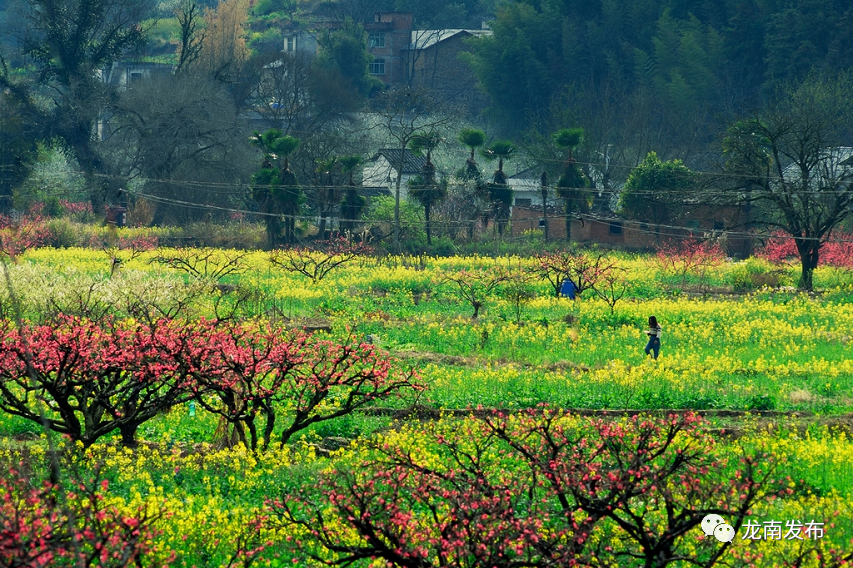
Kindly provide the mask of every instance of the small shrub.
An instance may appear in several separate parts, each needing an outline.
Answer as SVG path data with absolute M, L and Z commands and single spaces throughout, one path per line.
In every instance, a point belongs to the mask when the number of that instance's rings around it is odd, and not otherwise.
M 729 273 L 729 282 L 733 287 L 735 291 L 744 292 L 753 290 L 764 287 L 777 287 L 781 285 L 785 279 L 786 274 L 782 269 L 775 268 L 763 259 L 753 257 L 733 267 Z
M 55 218 L 49 220 L 46 225 L 49 235 L 45 243 L 47 245 L 56 248 L 67 248 L 77 246 L 80 241 L 80 232 L 78 227 L 66 218 Z
M 777 407 L 777 403 L 775 397 L 768 395 L 753 395 L 745 400 L 745 408 L 748 410 L 764 411 L 773 410 Z
M 145 199 L 139 198 L 128 207 L 127 216 L 127 221 L 129 226 L 138 227 L 147 227 L 152 225 L 156 211 L 156 206 Z

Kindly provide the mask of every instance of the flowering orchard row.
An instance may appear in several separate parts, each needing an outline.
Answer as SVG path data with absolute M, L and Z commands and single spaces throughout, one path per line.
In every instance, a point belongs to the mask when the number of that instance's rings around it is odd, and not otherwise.
M 314 423 L 341 416 L 374 401 L 423 389 L 414 374 L 392 368 L 391 361 L 367 343 L 342 344 L 280 329 L 266 323 L 241 323 L 201 320 L 188 322 L 167 319 L 144 322 L 106 318 L 97 322 L 62 315 L 50 323 L 17 325 L 7 320 L 0 323 L 0 410 L 47 426 L 87 446 L 118 429 L 125 445 L 135 445 L 138 426 L 176 405 L 193 400 L 231 425 L 241 441 L 254 450 L 269 445 L 276 427 L 282 446 L 297 432 Z
M 134 561 L 146 566 L 324 565 L 453 567 L 578 566 L 663 566 L 685 560 L 696 566 L 850 566 L 853 547 L 850 517 L 853 502 L 839 494 L 813 497 L 785 473 L 784 455 L 776 455 L 766 434 L 742 438 L 735 453 L 728 440 L 717 440 L 698 416 L 638 417 L 604 421 L 542 407 L 519 415 L 484 414 L 479 418 L 404 425 L 320 459 L 296 448 L 252 454 L 243 448 L 186 455 L 179 450 L 124 449 L 97 443 L 73 459 L 96 470 L 95 474 L 70 475 L 37 486 L 16 472 L 0 485 L 0 563 L 13 566 L 124 566 Z M 742 536 L 751 518 L 814 518 L 824 529 L 823 538 L 780 542 L 739 538 L 727 544 L 705 536 L 699 525 L 707 514 L 721 515 Z M 31 454 L 31 465 L 43 463 Z
M 851 408 L 847 393 L 853 385 L 853 369 L 848 353 L 853 315 L 849 284 L 816 296 L 766 291 L 750 296 L 673 297 L 661 282 L 677 273 L 663 273 L 654 257 L 578 255 L 565 257 L 567 267 L 576 257 L 575 274 L 580 275 L 585 266 L 616 266 L 630 288 L 614 307 L 586 290 L 576 302 L 554 297 L 553 285 L 542 280 L 528 284 L 536 297 L 511 281 L 503 281 L 487 292 L 485 276 L 536 267 L 532 260 L 512 258 L 465 258 L 427 259 L 424 266 L 390 266 L 388 260 L 358 258 L 314 282 L 307 276 L 274 268 L 263 253 L 163 250 L 127 260 L 124 271 L 109 279 L 109 258 L 101 252 L 78 249 L 30 251 L 9 269 L 17 304 L 28 320 L 49 322 L 57 313 L 98 320 L 105 314 L 145 321 L 168 314 L 188 319 L 263 315 L 271 320 L 320 318 L 334 331 L 329 338 L 339 343 L 369 335 L 378 336 L 383 348 L 411 360 L 423 356 L 422 374 L 432 388 L 423 401 L 457 408 L 475 404 L 522 406 L 545 402 L 575 407 L 610 408 L 695 408 L 782 409 L 838 412 Z M 642 365 L 643 327 L 653 313 L 665 327 L 662 354 L 657 366 Z M 197 274 L 218 274 L 235 267 L 238 271 L 225 276 L 225 284 L 217 288 L 200 276 L 190 277 L 156 260 L 169 258 L 174 266 L 198 261 Z M 709 270 L 720 280 L 751 265 L 771 266 L 762 260 L 745 263 L 723 263 Z M 478 320 L 472 321 L 472 304 L 461 297 L 461 287 L 447 278 L 463 278 L 466 273 L 479 275 L 463 282 L 479 307 Z M 0 286 L 0 312 L 10 318 L 17 312 L 5 287 Z M 820 268 L 819 280 L 842 274 L 838 269 Z M 577 278 L 578 287 L 586 287 L 586 279 Z

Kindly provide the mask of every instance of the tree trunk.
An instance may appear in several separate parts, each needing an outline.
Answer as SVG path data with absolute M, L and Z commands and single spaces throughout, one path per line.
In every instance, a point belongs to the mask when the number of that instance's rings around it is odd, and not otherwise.
M 263 449 L 267 449 L 270 444 L 272 434 L 274 430 L 275 422 L 275 413 L 270 403 L 262 407 L 266 417 L 265 426 L 263 433 Z
M 277 243 L 277 238 L 279 230 L 279 221 L 277 216 L 267 215 L 265 219 L 267 238 L 268 249 L 270 250 L 274 249 Z
M 120 425 L 120 432 L 122 440 L 122 446 L 129 448 L 134 448 L 138 445 L 135 439 L 135 435 L 138 428 L 138 424 L 134 423 Z
M 253 452 L 257 452 L 258 440 L 257 428 L 254 421 L 254 415 L 245 418 L 244 422 L 249 432 L 249 437 L 248 439 L 243 435 L 241 440 L 245 446 Z M 245 434 L 244 433 L 241 429 L 241 434 Z
M 326 226 L 327 222 L 326 215 L 326 211 L 323 207 L 320 211 L 320 221 L 319 230 L 318 234 L 319 238 L 325 240 L 326 236 Z
M 816 240 L 795 239 L 796 244 L 801 261 L 801 277 L 798 286 L 800 290 L 809 291 L 813 290 L 813 273 L 818 264 L 820 248 L 822 243 Z
M 432 245 L 431 240 L 430 210 L 431 208 L 429 201 L 424 205 L 425 209 L 425 224 L 428 247 Z
M 397 174 L 395 196 L 394 219 L 394 252 L 399 255 L 401 253 L 400 236 L 400 195 L 402 178 L 402 174 L 405 164 L 405 153 L 408 142 L 407 140 L 406 143 L 402 145 L 401 152 L 401 157 Z
M 97 176 L 100 168 L 100 160 L 93 156 L 93 152 L 87 142 L 86 144 L 74 144 L 74 153 L 83 175 L 89 194 L 90 202 L 95 215 L 100 215 L 105 213 L 106 193 L 103 181 Z
M 566 241 L 569 242 L 571 241 L 571 227 L 573 207 L 572 199 L 568 198 L 565 201 L 565 212 L 566 216 L 565 221 L 566 237 Z

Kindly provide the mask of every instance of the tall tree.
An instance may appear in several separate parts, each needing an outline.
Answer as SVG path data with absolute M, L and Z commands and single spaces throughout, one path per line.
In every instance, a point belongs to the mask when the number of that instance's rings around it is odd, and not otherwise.
M 33 131 L 34 126 L 27 121 L 22 107 L 11 94 L 0 92 L 0 214 L 8 213 L 12 206 L 12 200 L 13 190 L 26 179 L 30 171 L 29 165 L 37 159 L 39 133 Z
M 348 231 L 354 231 L 356 225 L 355 222 L 359 217 L 366 203 L 366 199 L 362 196 L 358 194 L 353 177 L 356 168 L 362 164 L 362 157 L 357 155 L 343 156 L 337 159 L 341 163 L 342 172 L 349 175 L 349 181 L 341 207 L 342 228 Z
M 400 253 L 400 205 L 402 178 L 409 144 L 421 131 L 439 131 L 456 120 L 456 109 L 444 105 L 440 105 L 424 90 L 405 87 L 384 92 L 376 101 L 376 111 L 379 125 L 400 150 L 399 164 L 393 164 L 397 171 L 395 183 L 394 232 L 394 251 Z
M 780 229 L 793 237 L 801 260 L 800 288 L 807 291 L 813 289 L 813 273 L 818 264 L 821 248 L 837 226 L 853 214 L 853 156 L 849 144 L 853 131 L 853 109 L 850 104 L 850 94 L 853 90 L 853 78 L 849 72 L 833 78 L 814 75 L 784 91 L 758 116 L 740 120 L 730 126 L 723 141 L 730 191 L 726 197 L 729 203 L 754 203 L 765 210 L 759 222 L 769 228 Z
M 447 185 L 442 181 L 436 180 L 436 171 L 431 159 L 431 153 L 443 140 L 436 131 L 418 133 L 410 143 L 411 148 L 419 154 L 426 149 L 426 162 L 422 167 L 419 176 L 409 182 L 410 194 L 421 203 L 424 207 L 427 244 L 431 246 L 431 231 L 430 216 L 432 207 L 443 200 L 447 194 Z
M 662 161 L 655 152 L 650 152 L 641 164 L 632 170 L 621 194 L 619 204 L 621 213 L 629 217 L 654 224 L 656 229 L 656 238 L 659 243 L 661 225 L 672 221 L 678 214 L 688 196 L 687 191 L 694 183 L 694 174 L 679 160 Z
M 466 128 L 459 131 L 458 139 L 462 144 L 470 149 L 470 155 L 466 161 L 465 168 L 463 172 L 463 178 L 470 180 L 475 180 L 480 178 L 481 174 L 479 167 L 475 159 L 475 149 L 484 145 L 486 137 L 484 131 L 476 129 Z
M 101 79 L 99 71 L 108 68 L 126 53 L 142 45 L 147 29 L 142 23 L 149 15 L 153 4 L 148 0 L 24 0 L 25 33 L 22 44 L 24 54 L 30 58 L 35 68 L 36 84 L 50 88 L 49 105 L 39 108 L 32 102 L 32 91 L 16 84 L 7 68 L 0 75 L 0 90 L 14 97 L 28 112 L 28 119 L 42 122 L 48 136 L 58 138 L 74 155 L 88 184 L 93 208 L 102 212 L 109 186 L 102 174 L 109 173 L 104 160 L 97 147 L 96 126 L 112 96 L 113 89 Z
M 280 228 L 279 216 L 285 216 L 285 241 L 289 244 L 294 241 L 295 217 L 303 198 L 302 192 L 295 175 L 289 167 L 288 157 L 299 145 L 299 139 L 284 135 L 280 130 L 270 129 L 262 134 L 255 131 L 251 141 L 263 151 L 263 160 L 261 168 L 253 176 L 252 197 L 259 205 L 262 213 L 266 214 L 268 244 L 271 249 L 277 244 Z
M 233 84 L 239 81 L 250 55 L 245 38 L 248 18 L 249 0 L 221 0 L 216 8 L 205 9 L 204 18 L 207 25 L 203 41 L 195 65 L 204 72 L 219 81 L 228 84 Z
M 333 180 L 333 174 L 340 165 L 337 157 L 333 157 L 320 161 L 317 165 L 315 171 L 317 175 L 316 180 L 315 201 L 318 207 L 320 217 L 319 236 L 322 240 L 327 238 L 327 227 L 329 224 L 329 217 L 330 209 L 335 202 L 338 192 Z
M 491 183 L 487 184 L 487 188 L 499 235 L 503 235 L 509 217 L 513 199 L 513 190 L 508 183 L 508 178 L 503 170 L 504 161 L 512 158 L 516 152 L 516 146 L 511 142 L 504 140 L 499 140 L 494 142 L 487 148 L 483 150 L 482 154 L 487 160 L 491 161 L 495 159 L 499 160 L 498 168 L 495 172 Z
M 501 5 L 496 19 L 489 23 L 493 31 L 493 36 L 480 38 L 471 44 L 471 52 L 462 55 L 472 68 L 480 84 L 489 95 L 494 103 L 491 114 L 506 127 L 515 128 L 522 126 L 527 113 L 547 107 L 551 94 L 559 85 L 559 78 L 565 74 L 563 51 L 563 22 L 561 16 L 550 3 L 536 3 L 537 7 L 525 2 L 508 2 Z
M 204 23 L 202 19 L 201 8 L 195 0 L 181 0 L 180 4 L 174 10 L 175 16 L 181 30 L 180 43 L 178 50 L 178 61 L 175 72 L 179 73 L 184 70 L 198 58 L 203 44 L 205 32 L 202 27 Z
M 337 83 L 352 95 L 347 99 L 340 99 L 339 104 L 345 104 L 353 111 L 370 94 L 372 90 L 381 86 L 381 81 L 369 75 L 369 65 L 374 58 L 367 51 L 366 33 L 361 25 L 347 18 L 340 29 L 328 31 L 319 38 L 319 51 L 314 64 L 315 69 L 328 75 L 327 79 Z
M 111 167 L 126 176 L 145 181 L 144 193 L 169 207 L 158 207 L 156 222 L 193 222 L 209 215 L 213 207 L 227 208 L 242 200 L 245 183 L 254 169 L 249 166 L 254 153 L 245 134 L 245 127 L 227 89 L 213 79 L 194 73 L 178 73 L 151 77 L 120 93 L 114 107 L 117 112 L 110 122 L 111 136 L 101 144 L 110 157 Z M 187 202 L 212 208 L 206 210 L 197 206 L 182 206 L 175 202 Z M 219 188 L 214 191 L 204 183 L 219 184 Z
M 566 240 L 571 241 L 571 224 L 575 206 L 583 213 L 588 211 L 587 193 L 585 190 L 591 185 L 588 176 L 578 167 L 572 152 L 582 143 L 584 132 L 582 128 L 570 128 L 557 131 L 553 136 L 553 142 L 559 148 L 568 151 L 562 174 L 558 181 L 557 188 L 558 196 L 564 201 L 565 209 L 565 220 Z

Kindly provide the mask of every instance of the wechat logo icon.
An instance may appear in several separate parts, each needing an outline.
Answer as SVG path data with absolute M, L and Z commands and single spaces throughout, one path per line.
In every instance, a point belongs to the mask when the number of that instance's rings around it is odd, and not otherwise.
M 701 528 L 706 536 L 714 536 L 719 542 L 730 542 L 734 539 L 735 531 L 733 527 L 725 522 L 721 516 L 714 514 L 710 514 L 705 516 L 701 524 Z

